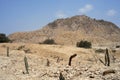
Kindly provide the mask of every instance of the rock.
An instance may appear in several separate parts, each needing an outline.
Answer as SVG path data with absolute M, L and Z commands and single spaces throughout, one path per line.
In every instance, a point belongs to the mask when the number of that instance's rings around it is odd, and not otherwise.
M 103 72 L 103 76 L 104 76 L 111 73 L 115 74 L 115 70 L 107 70 Z
M 92 75 L 90 76 L 88 77 L 90 78 L 94 78 L 94 76 Z

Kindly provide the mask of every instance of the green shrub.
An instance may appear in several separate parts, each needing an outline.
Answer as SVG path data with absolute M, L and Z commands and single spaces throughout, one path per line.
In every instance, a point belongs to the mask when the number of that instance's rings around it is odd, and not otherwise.
M 91 42 L 85 41 L 79 41 L 81 42 L 77 42 L 76 46 L 79 47 L 87 48 L 91 48 L 92 45 Z
M 0 43 L 9 42 L 10 41 L 8 37 L 6 37 L 6 35 L 2 33 L 0 33 Z
M 55 41 L 52 39 L 47 39 L 42 43 L 45 44 L 55 44 Z

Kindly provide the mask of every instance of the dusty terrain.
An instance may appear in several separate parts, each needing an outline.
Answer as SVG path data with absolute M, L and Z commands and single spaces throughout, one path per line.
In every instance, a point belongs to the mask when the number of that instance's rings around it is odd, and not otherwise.
M 35 44 L 16 43 L 3 43 L 1 44 L 0 45 L 0 80 L 59 80 L 60 71 L 62 73 L 66 80 L 120 80 L 120 53 L 120 48 L 117 48 L 115 53 L 114 51 L 114 53 L 109 49 L 111 63 L 109 67 L 103 65 L 99 60 L 100 59 L 102 59 L 104 62 L 104 53 L 95 53 L 95 49 L 89 49 L 79 48 L 72 46 L 54 45 Z M 28 61 L 29 67 L 29 74 L 25 74 L 26 72 L 24 62 L 24 56 L 26 56 Z M 69 57 L 74 54 L 78 54 L 77 55 L 76 57 L 72 59 L 72 65 L 70 66 L 68 66 Z M 103 76 L 103 72 L 107 70 L 114 70 L 115 72 L 116 73 L 111 73 Z M 10 48 L 9 52 L 10 56 L 8 58 L 6 55 L 6 48 L 8 47 Z M 112 56 L 116 57 L 115 58 L 115 60 L 113 62 Z M 47 64 L 49 61 L 49 66 L 47 66 Z

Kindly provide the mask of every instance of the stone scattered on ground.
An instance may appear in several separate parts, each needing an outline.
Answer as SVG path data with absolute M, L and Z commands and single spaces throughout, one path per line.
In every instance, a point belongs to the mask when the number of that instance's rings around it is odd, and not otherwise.
M 120 63 L 119 54 L 120 50 L 119 48 L 115 56 L 116 58 L 115 62 L 112 61 L 112 57 L 111 59 L 111 63 L 109 67 L 103 65 L 99 60 L 100 57 L 104 62 L 104 54 L 102 53 L 95 53 L 94 49 L 88 49 L 78 48 L 70 46 L 54 45 L 27 44 L 19 43 L 2 43 L 4 44 L 0 44 L 0 80 L 59 80 L 60 73 L 62 73 L 62 74 L 65 79 L 66 80 L 120 80 Z M 25 55 L 27 58 L 29 67 L 28 68 L 29 70 L 29 74 L 26 74 L 25 66 L 24 63 L 24 59 Z M 77 55 L 76 57 L 72 59 L 72 65 L 70 66 L 68 66 L 69 57 L 74 54 L 78 54 Z M 6 47 L 8 47 L 10 48 L 9 52 L 10 56 L 8 58 L 6 55 Z M 104 75 L 103 74 L 103 73 L 108 70 L 114 70 L 114 73 L 111 72 L 111 73 Z M 18 50 L 19 47 L 24 45 L 24 47 Z M 25 50 L 30 50 L 27 52 L 23 51 Z M 49 66 L 47 66 L 48 62 L 49 60 Z M 113 55 L 111 52 L 110 55 Z

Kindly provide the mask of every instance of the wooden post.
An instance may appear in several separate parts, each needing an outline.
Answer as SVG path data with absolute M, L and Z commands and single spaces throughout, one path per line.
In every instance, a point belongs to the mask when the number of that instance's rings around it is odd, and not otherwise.
M 26 74 L 29 74 L 28 68 L 28 64 L 27 57 L 25 55 L 24 60 L 26 72 Z
M 78 54 L 74 54 L 70 56 L 68 65 L 71 66 L 72 57 L 73 58 L 77 56 L 77 55 Z
M 9 57 L 9 47 L 7 47 L 7 57 Z
M 106 66 L 110 66 L 110 59 L 108 49 L 106 47 L 105 59 L 105 64 Z

